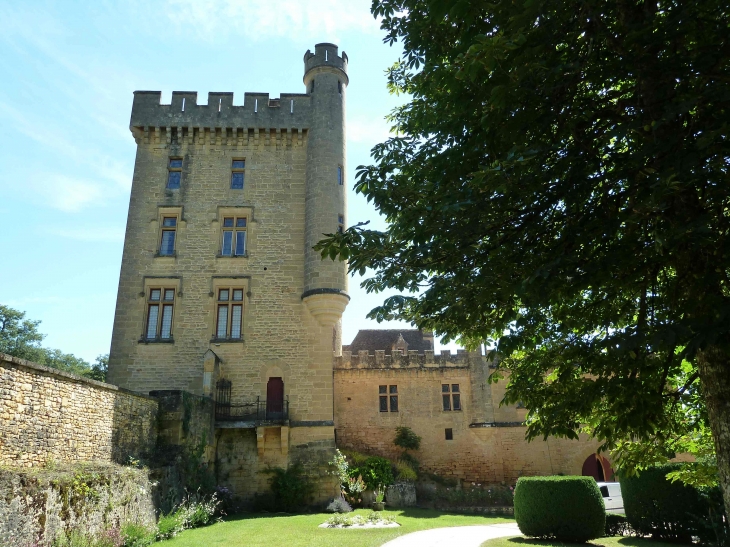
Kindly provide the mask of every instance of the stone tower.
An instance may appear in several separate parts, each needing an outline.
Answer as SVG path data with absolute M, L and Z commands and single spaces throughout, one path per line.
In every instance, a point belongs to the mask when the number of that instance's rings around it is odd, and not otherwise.
M 207 104 L 198 104 L 196 92 L 173 92 L 170 105 L 161 104 L 161 92 L 135 91 L 130 124 L 137 148 L 109 363 L 109 381 L 136 392 L 179 390 L 217 400 L 214 438 L 217 472 L 222 481 L 244 497 L 266 487 L 267 476 L 257 472 L 269 466 L 285 466 L 293 461 L 323 463 L 334 449 L 332 355 L 341 351 L 340 318 L 348 302 L 346 264 L 323 259 L 310 248 L 324 235 L 346 227 L 345 98 L 347 84 L 347 55 L 326 42 L 304 56 L 304 93 L 270 98 L 266 93 L 245 93 L 243 104 L 234 106 L 233 93 L 209 93 Z

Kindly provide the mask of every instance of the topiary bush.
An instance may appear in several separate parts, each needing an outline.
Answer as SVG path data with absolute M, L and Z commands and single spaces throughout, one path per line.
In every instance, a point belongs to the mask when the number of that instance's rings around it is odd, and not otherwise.
M 698 489 L 680 482 L 672 482 L 666 478 L 667 473 L 681 469 L 682 463 L 657 466 L 641 471 L 638 476 L 620 478 L 624 507 L 629 524 L 641 535 L 650 535 L 654 538 L 678 542 L 691 543 L 693 537 L 699 538 L 701 543 L 722 543 L 720 536 L 727 533 L 722 517 L 724 511 L 721 493 L 719 488 Z
M 577 476 L 548 476 L 546 477 L 523 477 L 518 480 L 514 495 L 514 516 L 520 530 L 526 536 L 541 538 L 554 538 L 562 541 L 583 542 L 604 536 L 605 527 L 605 507 L 598 486 L 593 478 Z

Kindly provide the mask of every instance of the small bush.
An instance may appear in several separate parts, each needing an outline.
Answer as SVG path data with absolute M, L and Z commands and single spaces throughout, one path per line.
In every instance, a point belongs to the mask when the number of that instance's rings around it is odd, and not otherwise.
M 563 541 L 583 542 L 602 537 L 605 531 L 605 508 L 600 492 L 594 479 L 590 477 L 562 476 L 520 478 L 516 485 L 514 499 L 514 516 L 520 530 L 526 536 L 541 538 L 553 538 Z
M 399 457 L 398 462 L 403 463 L 411 467 L 414 472 L 418 475 L 419 474 L 420 464 L 419 460 L 412 455 L 406 452 L 405 452 Z
M 635 535 L 635 533 L 628 522 L 627 518 L 624 515 L 607 513 L 606 516 L 605 536 L 608 537 L 618 536 Z
M 160 516 L 158 523 L 158 529 L 156 537 L 159 540 L 165 540 L 174 537 L 185 529 L 181 520 L 180 515 L 175 512 L 169 514 Z
M 418 476 L 415 470 L 411 466 L 404 462 L 400 461 L 395 463 L 396 475 L 397 480 L 404 482 L 413 482 L 417 480 Z
M 352 512 L 352 508 L 348 502 L 341 495 L 339 498 L 335 498 L 327 507 L 325 511 L 333 513 L 347 513 Z
M 129 523 L 122 527 L 122 535 L 124 538 L 124 547 L 147 547 L 156 541 L 157 530 L 149 529 L 141 525 Z
M 175 536 L 184 530 L 198 527 L 209 524 L 214 520 L 219 503 L 214 493 L 210 498 L 204 497 L 197 499 L 193 496 L 186 497 L 181 504 L 169 514 L 161 516 L 158 522 L 156 539 L 160 540 L 169 539 Z
M 666 478 L 667 473 L 680 470 L 683 464 L 668 464 L 650 468 L 633 477 L 621 477 L 620 481 L 627 519 L 631 526 L 641 535 L 650 535 L 654 538 L 678 542 L 691 543 L 693 537 L 698 537 L 701 543 L 721 543 L 727 534 L 727 525 L 723 523 L 724 510 L 720 488 L 708 488 L 700 489 L 677 482 L 672 482 Z
M 353 477 L 361 476 L 367 488 L 373 490 L 380 485 L 388 486 L 394 482 L 391 463 L 389 459 L 375 456 L 367 458 L 363 463 L 356 467 L 350 467 L 350 476 Z
M 288 469 L 276 468 L 271 468 L 265 471 L 272 475 L 270 479 L 271 490 L 273 494 L 275 508 L 277 511 L 290 512 L 300 511 L 311 503 L 312 494 L 314 489 L 309 479 L 305 476 L 301 464 L 293 464 Z
M 396 435 L 393 442 L 395 445 L 406 450 L 418 450 L 420 447 L 421 437 L 416 434 L 410 427 L 401 426 L 396 428 Z
M 353 466 L 358 466 L 363 464 L 370 456 L 359 452 L 353 451 L 344 451 L 342 452 Z

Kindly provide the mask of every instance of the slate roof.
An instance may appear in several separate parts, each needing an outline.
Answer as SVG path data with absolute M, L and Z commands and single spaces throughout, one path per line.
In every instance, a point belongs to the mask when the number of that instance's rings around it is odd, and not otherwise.
M 429 331 L 423 331 L 415 329 L 373 329 L 371 330 L 360 330 L 353 340 L 350 345 L 343 345 L 343 351 L 350 351 L 354 354 L 362 350 L 367 350 L 371 355 L 377 350 L 384 350 L 386 355 L 390 355 L 393 347 L 401 336 L 408 345 L 407 350 L 416 350 L 421 354 L 426 350 L 433 350 L 433 334 Z

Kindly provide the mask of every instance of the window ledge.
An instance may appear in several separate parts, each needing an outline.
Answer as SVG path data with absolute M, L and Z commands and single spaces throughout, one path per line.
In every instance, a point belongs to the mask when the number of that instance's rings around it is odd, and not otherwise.
M 169 259 L 174 259 L 178 256 L 176 252 L 171 254 L 161 254 L 159 252 L 155 253 L 154 258 Z
M 159 338 L 149 338 L 141 337 L 138 341 L 138 343 L 143 344 L 174 344 L 174 339 L 172 338 L 163 339 Z
M 245 339 L 241 338 L 211 338 L 210 343 L 218 344 L 223 343 L 243 343 Z
M 217 258 L 233 259 L 240 258 L 247 258 L 249 257 L 247 253 L 246 254 L 240 255 L 227 255 L 217 254 L 216 257 Z

